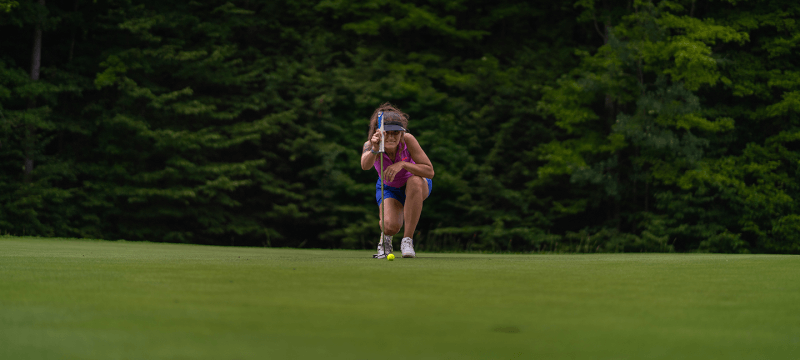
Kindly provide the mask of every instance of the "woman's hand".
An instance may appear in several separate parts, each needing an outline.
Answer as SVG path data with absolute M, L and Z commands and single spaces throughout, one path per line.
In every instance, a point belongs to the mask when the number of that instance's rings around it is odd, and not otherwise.
M 400 161 L 396 163 L 395 163 L 384 169 L 384 177 L 383 175 L 384 182 L 389 182 L 393 181 L 395 177 L 400 171 L 404 169 L 404 165 L 408 162 Z
M 382 135 L 380 130 L 379 129 L 375 131 L 375 132 L 370 140 L 371 143 L 373 148 L 373 151 L 379 151 L 380 147 L 381 135 Z

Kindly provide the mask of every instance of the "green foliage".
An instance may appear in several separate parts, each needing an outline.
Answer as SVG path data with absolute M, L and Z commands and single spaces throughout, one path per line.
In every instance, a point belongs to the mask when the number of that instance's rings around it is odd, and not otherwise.
M 792 55 L 800 43 L 799 6 L 792 1 L 699 3 L 691 0 L 533 4 L 515 1 L 325 1 L 317 2 L 222 1 L 171 4 L 153 1 L 50 4 L 0 2 L 0 27 L 6 35 L 0 42 L 0 233 L 263 246 L 372 248 L 376 237 L 375 174 L 357 167 L 369 115 L 376 106 L 389 100 L 411 115 L 410 128 L 434 163 L 434 194 L 427 200 L 415 239 L 421 248 L 431 250 L 616 252 L 621 251 L 671 251 L 800 253 L 798 226 L 800 71 Z M 44 31 L 41 80 L 30 81 L 31 36 L 37 23 Z M 21 171 L 26 155 L 32 154 L 34 171 L 27 177 Z
M 6 13 L 10 12 L 13 8 L 18 6 L 20 4 L 16 1 L 12 0 L 0 0 L 0 11 L 6 12 Z

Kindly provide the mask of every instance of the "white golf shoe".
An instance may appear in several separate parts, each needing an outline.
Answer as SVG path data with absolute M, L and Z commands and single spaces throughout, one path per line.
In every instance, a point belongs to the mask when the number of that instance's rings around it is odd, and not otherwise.
M 401 250 L 403 259 L 404 258 L 415 258 L 415 252 L 413 246 L 413 241 L 414 240 L 409 237 L 405 237 L 402 239 L 401 246 Z
M 386 258 L 387 255 L 391 254 L 393 250 L 392 241 L 392 236 L 383 235 L 383 240 L 378 245 L 377 250 L 377 254 L 373 254 L 373 258 L 382 259 Z

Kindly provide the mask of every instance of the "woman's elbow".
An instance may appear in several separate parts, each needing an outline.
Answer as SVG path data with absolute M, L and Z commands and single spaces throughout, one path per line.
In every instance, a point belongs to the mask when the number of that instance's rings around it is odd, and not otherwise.
M 362 170 L 369 170 L 372 166 L 372 164 L 365 162 L 362 159 L 361 166 Z

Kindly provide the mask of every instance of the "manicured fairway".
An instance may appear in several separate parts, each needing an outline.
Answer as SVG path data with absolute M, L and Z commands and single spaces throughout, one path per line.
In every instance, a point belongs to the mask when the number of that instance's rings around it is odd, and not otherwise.
M 797 359 L 800 355 L 800 256 L 669 254 L 550 255 L 485 255 L 420 253 L 418 259 L 372 260 L 369 252 L 220 247 L 144 243 L 18 238 L 0 238 L 0 359 L 540 359 Z

